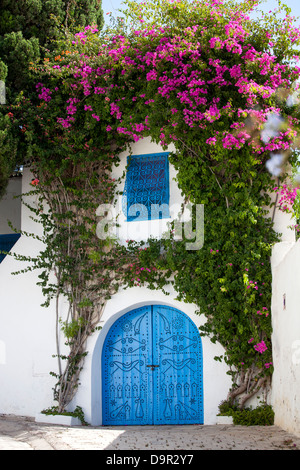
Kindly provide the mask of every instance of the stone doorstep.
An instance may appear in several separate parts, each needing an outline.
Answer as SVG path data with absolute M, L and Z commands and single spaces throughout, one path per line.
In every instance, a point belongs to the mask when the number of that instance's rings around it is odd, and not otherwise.
M 222 424 L 222 425 L 226 424 L 228 425 L 233 424 L 233 417 L 231 416 L 219 416 L 215 417 L 217 418 L 216 424 Z
M 40 413 L 36 415 L 35 420 L 36 423 L 53 424 L 67 426 L 80 426 L 82 425 L 81 421 L 77 418 L 72 416 L 60 415 L 48 415 L 41 413 Z
M 40 423 L 49 424 L 53 424 L 67 426 L 81 426 L 82 424 L 78 418 L 70 416 L 62 415 L 46 415 L 42 413 L 38 413 L 35 418 L 35 422 Z M 225 425 L 229 425 L 233 424 L 233 418 L 230 416 L 216 416 L 216 424 Z

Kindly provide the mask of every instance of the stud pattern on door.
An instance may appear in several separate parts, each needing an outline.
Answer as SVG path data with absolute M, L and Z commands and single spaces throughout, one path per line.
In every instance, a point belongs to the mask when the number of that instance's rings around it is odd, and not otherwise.
M 121 317 L 113 324 L 108 333 L 104 344 L 102 358 L 102 372 L 103 424 L 110 425 L 175 424 L 203 424 L 202 361 L 202 350 L 201 339 L 197 328 L 190 318 L 178 310 L 167 306 L 154 305 L 140 308 L 131 311 Z

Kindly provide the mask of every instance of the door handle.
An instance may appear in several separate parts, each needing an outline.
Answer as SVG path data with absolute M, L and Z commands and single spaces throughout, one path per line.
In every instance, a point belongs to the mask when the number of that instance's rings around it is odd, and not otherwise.
M 157 368 L 160 366 L 158 365 L 147 365 L 146 367 L 152 368 L 150 369 L 153 371 L 154 371 L 156 367 Z

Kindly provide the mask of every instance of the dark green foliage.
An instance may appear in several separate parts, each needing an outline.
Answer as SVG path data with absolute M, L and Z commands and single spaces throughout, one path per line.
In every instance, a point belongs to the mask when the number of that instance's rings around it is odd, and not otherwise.
M 96 24 L 100 30 L 103 24 L 103 14 L 100 0 L 50 0 L 46 1 L 38 0 L 1 0 L 0 5 L 0 53 L 1 61 L 8 67 L 7 84 L 9 95 L 13 96 L 23 90 L 28 89 L 29 71 L 29 65 L 41 56 L 44 56 L 44 48 L 52 48 L 52 42 L 62 37 L 69 30 L 85 27 L 89 24 Z
M 235 411 L 233 414 L 233 423 L 236 425 L 254 426 L 261 425 L 259 426 L 268 425 L 274 425 L 274 411 L 270 405 L 263 405 L 254 409 L 249 408 L 241 410 Z
M 35 87 L 36 79 L 31 72 L 30 67 L 45 55 L 46 51 L 55 47 L 55 41 L 64 37 L 70 31 L 76 30 L 92 24 L 101 29 L 103 24 L 102 0 L 0 0 L 0 80 L 5 81 L 6 93 L 6 104 L 0 107 L 0 198 L 5 191 L 8 179 L 17 163 L 22 163 L 30 145 L 30 140 L 24 141 L 24 137 L 17 121 L 16 110 L 24 113 L 22 96 L 32 99 L 35 93 Z M 10 112 L 14 114 L 14 121 L 4 118 Z

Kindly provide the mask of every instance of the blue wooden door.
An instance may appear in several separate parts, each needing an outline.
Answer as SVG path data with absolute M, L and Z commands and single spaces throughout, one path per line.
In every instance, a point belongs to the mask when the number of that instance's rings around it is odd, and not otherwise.
M 194 424 L 203 424 L 202 357 L 202 348 L 200 335 L 194 323 L 184 314 L 176 309 L 159 305 L 141 307 L 131 311 L 117 320 L 109 330 L 104 344 L 102 358 L 102 374 L 103 424 L 108 425 Z

